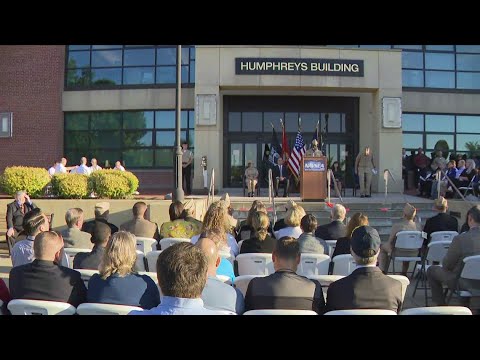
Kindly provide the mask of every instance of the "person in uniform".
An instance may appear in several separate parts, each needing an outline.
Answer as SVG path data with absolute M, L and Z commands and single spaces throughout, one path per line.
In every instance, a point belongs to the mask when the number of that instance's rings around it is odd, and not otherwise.
M 191 171 L 193 159 L 193 154 L 188 148 L 188 142 L 183 140 L 182 145 L 182 180 L 185 185 L 186 192 L 185 195 L 190 195 L 191 193 Z
M 245 179 L 248 190 L 248 197 L 254 197 L 254 193 L 258 180 L 259 173 L 257 169 L 253 165 L 252 161 L 248 161 L 248 166 L 245 171 Z
M 371 197 L 370 190 L 372 175 L 373 170 L 376 170 L 373 159 L 373 156 L 371 152 L 370 147 L 366 146 L 364 151 L 358 154 L 356 158 L 355 165 L 355 173 L 359 176 L 360 190 L 361 198 L 367 197 Z
M 315 138 L 312 142 L 312 145 L 310 149 L 306 151 L 305 156 L 310 157 L 317 157 L 322 156 L 322 152 L 318 149 L 318 142 Z

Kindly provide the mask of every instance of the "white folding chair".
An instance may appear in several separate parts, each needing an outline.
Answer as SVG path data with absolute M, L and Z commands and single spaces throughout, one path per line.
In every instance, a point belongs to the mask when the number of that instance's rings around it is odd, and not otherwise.
M 229 285 L 232 285 L 230 276 L 224 275 L 216 275 L 216 278 Z
M 454 237 L 458 235 L 458 232 L 456 231 L 436 231 L 438 232 L 434 232 L 429 236 L 431 236 L 430 243 L 438 241 L 452 241 Z
M 411 278 L 413 278 L 416 268 L 417 264 L 419 264 L 422 260 L 420 256 L 397 256 L 396 253 L 402 250 L 415 250 L 420 251 L 423 245 L 423 239 L 421 231 L 401 231 L 396 234 L 396 239 L 391 253 L 389 257 L 388 265 L 393 261 L 393 274 L 396 274 L 395 267 L 395 261 L 408 262 L 415 262 L 414 268 L 412 272 Z M 387 269 L 390 267 L 387 265 Z
M 330 311 L 324 314 L 325 315 L 397 315 L 396 311 L 391 310 L 377 309 L 353 309 L 351 310 L 340 310 Z
M 151 272 L 155 272 L 156 270 L 156 265 L 159 254 L 163 251 L 160 250 L 154 250 L 156 251 L 151 251 L 147 253 L 146 252 L 146 257 L 148 269 L 147 270 Z
M 467 192 L 471 191 L 473 195 L 474 191 L 473 185 L 477 176 L 478 175 L 474 175 L 471 180 L 468 186 L 466 187 L 459 187 L 458 189 L 459 191 L 463 191 L 463 195 L 464 197 L 469 193 Z
M 434 306 L 432 307 L 423 307 L 407 309 L 402 311 L 399 315 L 473 315 L 470 309 L 466 307 L 460 306 Z
M 344 277 L 343 275 L 310 275 L 306 277 L 310 278 L 309 279 L 318 281 L 321 284 L 324 297 L 325 301 L 327 298 L 328 286 L 329 288 L 330 284 Z
M 152 238 L 142 237 L 136 237 L 136 248 L 141 251 L 145 254 L 151 251 L 153 251 L 157 250 L 156 245 L 157 245 L 157 241 L 156 240 Z
M 311 310 L 299 310 L 279 309 L 266 309 L 262 310 L 251 310 L 244 313 L 242 314 L 245 315 L 318 315 L 317 313 Z
M 310 275 L 327 275 L 328 273 L 330 261 L 330 256 L 323 254 L 305 253 L 301 253 L 300 262 L 297 270 L 297 274 L 308 277 Z
M 329 256 L 332 257 L 334 251 L 336 246 L 337 240 L 325 240 L 326 242 L 329 246 Z
M 231 252 L 229 251 L 219 251 L 218 254 L 221 258 L 224 258 L 228 260 L 233 265 L 235 258 Z
M 267 275 L 271 274 L 275 272 L 273 266 L 272 254 L 266 253 L 247 253 L 243 254 L 239 254 L 236 258 L 238 265 L 238 271 L 239 275 Z
M 145 275 L 149 276 L 158 286 L 158 279 L 157 274 L 158 273 L 154 272 L 141 271 L 137 273 L 141 275 Z
M 404 302 L 404 300 L 408 286 L 410 283 L 410 279 L 409 281 L 408 277 L 401 275 L 388 274 L 388 276 L 400 282 L 401 283 L 402 297 L 402 305 Z
M 81 253 L 90 253 L 91 251 L 91 249 L 73 248 L 64 248 L 64 253 L 67 255 L 68 259 L 68 266 L 69 268 L 73 268 L 73 261 L 76 254 Z
M 84 269 L 74 269 L 77 271 L 81 274 L 81 277 L 85 284 L 88 290 L 88 284 L 90 279 L 94 274 L 98 274 L 99 272 L 98 270 Z
M 181 238 L 165 238 L 160 240 L 160 244 L 161 250 L 164 250 L 170 246 L 177 243 L 184 242 L 191 242 L 191 239 Z
M 78 306 L 77 310 L 77 314 L 82 315 L 126 315 L 130 312 L 135 310 L 142 311 L 144 310 L 139 307 L 134 306 L 122 305 L 111 304 L 93 303 L 83 303 Z
M 245 275 L 241 276 L 235 277 L 233 285 L 234 287 L 239 289 L 242 293 L 244 297 L 245 297 L 248 287 L 248 286 L 250 282 L 253 278 L 258 277 L 267 276 L 265 275 Z
M 446 302 L 448 306 L 449 302 L 450 304 L 451 299 L 454 294 L 462 298 L 470 298 L 473 296 L 477 297 L 480 296 L 480 289 L 473 289 L 465 290 L 461 289 L 462 280 L 471 281 L 475 281 L 480 282 L 480 255 L 475 255 L 463 258 L 463 267 L 461 272 L 459 276 L 456 281 L 456 285 L 455 289 L 448 289 L 449 295 Z
M 240 252 L 241 248 L 241 247 L 243 243 L 245 240 L 242 240 L 238 242 L 238 246 Z
M 36 300 L 16 299 L 9 302 L 7 306 L 12 315 L 74 315 L 76 311 L 75 307 L 68 303 L 62 302 L 40 300 Z
M 333 264 L 333 268 L 332 275 L 340 275 L 347 276 L 356 268 L 356 264 L 351 254 L 343 254 L 335 256 L 332 260 Z
M 136 250 L 137 256 L 135 267 L 136 271 L 146 271 L 146 267 L 145 262 L 146 264 L 146 259 L 144 254 L 142 251 Z

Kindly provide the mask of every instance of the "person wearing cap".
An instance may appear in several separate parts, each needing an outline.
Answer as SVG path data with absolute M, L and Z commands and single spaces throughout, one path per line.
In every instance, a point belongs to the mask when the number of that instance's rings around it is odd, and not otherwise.
M 353 231 L 351 241 L 351 254 L 358 267 L 349 275 L 332 283 L 328 288 L 326 309 L 327 311 L 354 309 L 379 309 L 392 310 L 398 313 L 402 307 L 402 286 L 400 282 L 384 274 L 376 265 L 380 249 L 381 240 L 377 230 L 369 226 L 360 226 Z
M 253 162 L 249 160 L 248 165 L 248 166 L 245 171 L 245 179 L 248 191 L 248 197 L 254 197 L 254 193 L 258 180 L 259 173 L 256 167 L 253 166 Z
M 366 197 L 371 197 L 370 190 L 371 186 L 372 172 L 376 170 L 373 158 L 370 147 L 366 146 L 364 151 L 358 154 L 355 161 L 355 174 L 359 176 L 360 190 L 361 198 Z
M 400 222 L 393 224 L 388 241 L 385 243 L 381 244 L 379 259 L 379 267 L 386 275 L 388 271 L 388 264 L 389 256 L 393 250 L 396 239 L 396 234 L 401 231 L 421 231 L 418 224 L 414 221 L 416 213 L 415 207 L 407 203 L 403 210 L 403 217 Z M 396 256 L 418 256 L 418 250 L 400 250 L 396 252 Z M 406 276 L 410 262 L 402 262 L 402 275 Z
M 183 141 L 182 144 L 182 180 L 185 186 L 185 195 L 190 195 L 191 193 L 191 172 L 193 160 L 194 159 L 193 154 L 188 148 L 189 145 L 187 141 Z
M 458 220 L 454 217 L 446 213 L 448 209 L 448 202 L 444 197 L 440 197 L 435 200 L 433 208 L 434 211 L 438 212 L 438 214 L 426 220 L 426 222 L 423 230 L 427 235 L 427 241 L 424 246 L 426 246 L 430 240 L 431 234 L 438 231 L 454 231 L 458 232 Z
M 90 233 L 92 236 L 91 242 L 95 243 L 94 235 L 94 231 L 96 222 L 101 222 L 108 225 L 110 227 L 112 235 L 119 230 L 117 226 L 113 224 L 108 222 L 109 211 L 110 205 L 108 202 L 100 202 L 95 205 L 95 219 L 87 222 L 84 222 L 81 230 L 85 232 Z
M 315 139 L 312 140 L 312 145 L 310 149 L 306 151 L 305 156 L 308 157 L 318 157 L 322 155 L 322 153 L 318 148 L 318 141 Z
M 273 231 L 276 232 L 280 230 L 289 226 L 285 224 L 285 219 L 283 218 L 278 220 L 274 223 Z M 285 212 L 288 212 L 291 208 L 295 206 L 297 204 L 292 200 L 288 200 L 286 204 L 285 205 Z

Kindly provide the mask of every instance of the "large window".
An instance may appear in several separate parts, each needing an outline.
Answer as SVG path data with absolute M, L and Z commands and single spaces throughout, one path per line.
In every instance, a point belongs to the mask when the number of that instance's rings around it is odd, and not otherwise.
M 67 48 L 65 85 L 67 89 L 73 89 L 123 87 L 175 86 L 176 82 L 176 70 L 177 60 L 176 47 L 159 45 L 69 45 Z M 182 50 L 182 81 L 183 85 L 194 84 L 195 80 L 195 46 L 184 46 Z
M 428 153 L 433 151 L 436 143 L 441 140 L 445 140 L 449 146 L 450 152 L 464 153 L 469 154 L 480 150 L 480 116 L 476 115 L 431 114 L 415 113 L 402 113 L 403 145 L 407 150 L 415 150 L 421 147 Z
M 124 162 L 127 168 L 171 168 L 173 164 L 173 149 L 175 138 L 175 110 L 148 110 L 143 111 L 90 112 L 65 113 L 65 154 L 71 163 L 77 163 L 82 156 L 95 157 L 102 166 L 113 166 L 116 160 Z M 181 138 L 189 142 L 190 149 L 194 148 L 194 110 L 183 110 L 181 116 Z

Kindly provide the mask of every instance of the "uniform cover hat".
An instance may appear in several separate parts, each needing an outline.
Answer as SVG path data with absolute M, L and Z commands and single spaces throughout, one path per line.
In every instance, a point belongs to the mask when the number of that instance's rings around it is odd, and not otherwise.
M 360 226 L 353 231 L 351 239 L 351 246 L 352 250 L 356 255 L 360 257 L 365 258 L 373 256 L 378 252 L 380 248 L 381 240 L 377 231 L 377 230 L 372 227 L 368 226 Z

